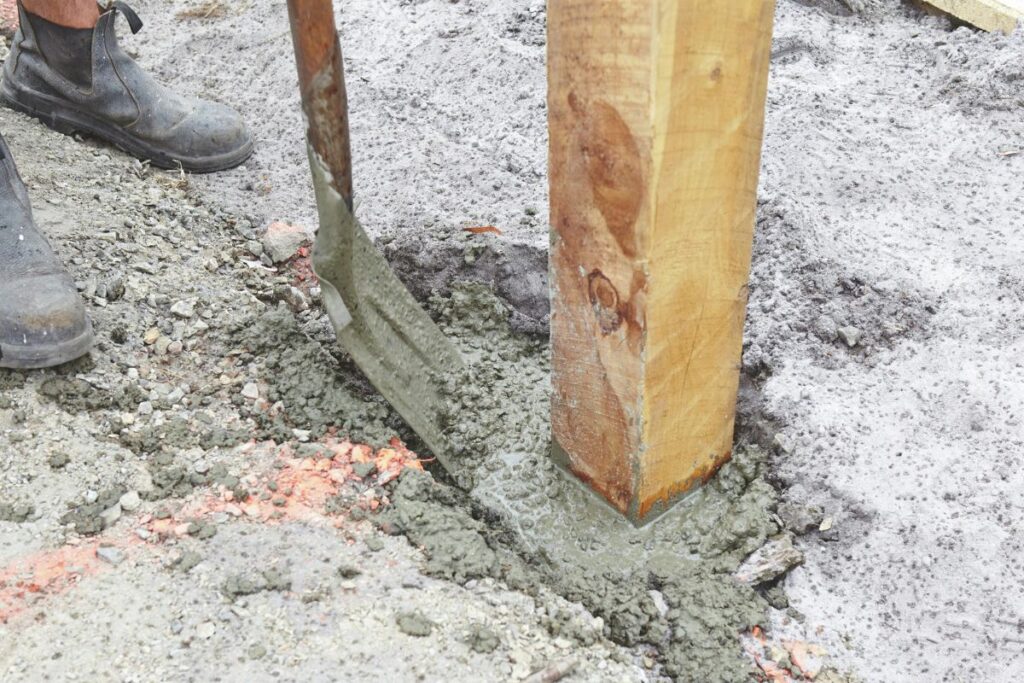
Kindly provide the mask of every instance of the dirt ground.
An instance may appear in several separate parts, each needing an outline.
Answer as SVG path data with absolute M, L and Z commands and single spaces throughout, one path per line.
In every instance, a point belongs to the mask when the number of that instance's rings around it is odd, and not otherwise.
M 6 110 L 0 122 L 32 193 L 38 222 L 67 261 L 88 300 L 101 341 L 90 359 L 56 371 L 0 375 L 0 674 L 2 680 L 345 680 L 386 676 L 399 680 L 520 680 L 546 667 L 575 663 L 567 680 L 658 680 L 665 676 L 659 643 L 625 641 L 605 619 L 543 587 L 530 590 L 491 578 L 451 581 L 436 577 L 423 550 L 364 519 L 393 496 L 386 474 L 419 465 L 389 438 L 413 439 L 337 350 L 302 261 L 276 265 L 267 255 L 262 233 L 272 220 L 315 227 L 284 2 L 261 0 L 231 3 L 137 1 L 147 29 L 123 42 L 166 83 L 239 107 L 257 136 L 258 153 L 244 168 L 207 178 L 152 171 L 95 141 L 66 138 Z M 1024 166 L 1024 32 L 1008 37 L 978 33 L 891 0 L 779 0 L 741 400 L 742 428 L 773 448 L 768 477 L 784 500 L 778 511 L 805 558 L 770 598 L 764 625 L 775 641 L 810 642 L 827 650 L 832 669 L 858 681 L 1015 681 L 1024 673 L 1021 449 L 1024 216 L 1018 190 Z M 355 0 L 338 15 L 347 61 L 360 217 L 413 289 L 423 297 L 466 279 L 488 283 L 511 306 L 517 331 L 542 335 L 546 325 L 547 196 L 543 2 L 529 0 Z M 504 235 L 478 239 L 460 228 L 497 225 Z

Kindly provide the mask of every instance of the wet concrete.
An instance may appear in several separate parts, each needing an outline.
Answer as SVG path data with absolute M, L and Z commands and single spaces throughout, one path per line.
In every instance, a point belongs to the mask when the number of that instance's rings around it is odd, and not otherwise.
M 486 286 L 464 285 L 431 302 L 444 330 L 456 341 L 468 364 L 464 373 L 450 378 L 447 389 L 452 397 L 447 426 L 457 454 L 448 474 L 469 493 L 420 473 L 406 473 L 392 494 L 394 506 L 378 520 L 387 531 L 405 534 L 427 553 L 429 573 L 461 582 L 490 575 L 529 592 L 545 585 L 601 616 L 611 637 L 624 644 L 648 643 L 660 649 L 665 672 L 679 680 L 742 681 L 749 679 L 750 664 L 741 656 L 738 634 L 764 622 L 768 604 L 756 588 L 738 583 L 732 575 L 744 559 L 781 531 L 775 513 L 776 493 L 762 477 L 763 454 L 754 444 L 738 444 L 735 458 L 709 483 L 651 524 L 639 529 L 558 468 L 550 459 L 549 364 L 546 341 L 512 332 L 507 307 Z

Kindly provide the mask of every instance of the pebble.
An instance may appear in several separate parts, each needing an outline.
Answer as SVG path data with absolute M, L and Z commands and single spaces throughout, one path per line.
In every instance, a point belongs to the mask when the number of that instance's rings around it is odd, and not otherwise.
M 241 391 L 241 395 L 245 398 L 251 400 L 258 399 L 260 395 L 258 385 L 255 383 L 246 383 Z
M 274 263 L 281 263 L 290 259 L 297 252 L 299 248 L 310 242 L 310 236 L 303 228 L 280 222 L 273 222 L 262 237 L 262 248 Z
M 203 622 L 197 626 L 196 631 L 197 638 L 208 639 L 213 636 L 216 631 L 216 625 L 212 622 Z
M 821 508 L 785 502 L 779 505 L 777 513 L 785 526 L 798 535 L 806 534 L 819 526 L 824 518 L 824 513 Z
M 54 469 L 60 469 L 66 466 L 70 461 L 70 459 L 66 453 L 62 452 L 55 452 L 49 456 L 48 461 L 49 466 Z
M 208 461 L 200 459 L 196 461 L 193 465 L 193 469 L 196 473 L 200 474 L 204 474 L 210 470 L 210 465 Z
M 155 344 L 160 337 L 160 330 L 155 327 L 148 329 L 143 338 L 144 345 L 151 345 Z
M 131 512 L 137 510 L 141 504 L 141 498 L 138 492 L 133 490 L 128 492 L 121 496 L 119 503 L 122 510 L 126 512 Z
M 142 401 L 139 405 L 137 410 L 138 414 L 144 416 L 151 415 L 154 410 L 152 403 L 148 401 Z
M 734 575 L 740 582 L 750 585 L 757 585 L 771 581 L 787 573 L 796 566 L 802 563 L 804 559 L 803 555 L 794 545 L 792 535 L 786 534 L 780 538 L 770 541 L 761 548 L 753 553 L 741 566 Z
M 184 319 L 189 319 L 193 317 L 195 313 L 193 305 L 186 301 L 182 300 L 177 302 L 171 307 L 170 312 L 177 317 Z
M 848 347 L 853 348 L 859 345 L 860 341 L 862 340 L 863 334 L 859 328 L 851 326 L 847 326 L 838 329 L 837 333 L 840 338 Z
M 425 637 L 430 635 L 433 630 L 433 623 L 418 611 L 400 613 L 396 618 L 396 622 L 401 632 L 407 635 L 418 637 Z
M 252 255 L 258 257 L 262 255 L 264 250 L 263 245 L 259 241 L 253 240 L 248 240 L 245 245 L 247 251 Z
M 97 558 L 111 565 L 116 566 L 122 563 L 126 558 L 124 552 L 117 548 L 105 546 L 101 546 L 96 551 Z

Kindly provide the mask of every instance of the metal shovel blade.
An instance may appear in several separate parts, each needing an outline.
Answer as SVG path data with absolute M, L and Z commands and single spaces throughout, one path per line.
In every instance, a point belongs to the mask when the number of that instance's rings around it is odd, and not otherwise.
M 463 366 L 458 352 L 400 281 L 359 224 L 353 213 L 351 160 L 346 89 L 341 51 L 335 24 L 332 0 L 287 0 L 307 128 L 309 156 L 318 208 L 320 227 L 313 254 L 314 269 L 321 283 L 326 308 L 340 342 L 377 390 L 383 395 L 447 468 L 450 464 L 450 447 L 444 433 L 443 416 L 446 403 L 441 390 L 441 380 Z
M 454 347 L 393 272 L 338 193 L 331 187 L 322 165 L 311 155 L 320 226 L 313 252 L 314 269 L 320 281 L 325 306 L 341 344 L 375 387 L 425 442 L 445 466 L 450 449 L 443 430 L 444 397 L 440 393 L 440 380 L 459 370 L 463 363 Z

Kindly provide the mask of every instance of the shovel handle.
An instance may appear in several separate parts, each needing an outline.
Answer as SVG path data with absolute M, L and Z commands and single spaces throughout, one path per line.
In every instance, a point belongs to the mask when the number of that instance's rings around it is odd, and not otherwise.
M 329 172 L 332 186 L 342 197 L 351 211 L 353 193 L 348 110 L 342 54 L 334 18 L 333 0 L 288 0 L 289 15 L 298 71 L 302 101 L 307 123 L 307 136 L 310 147 Z

